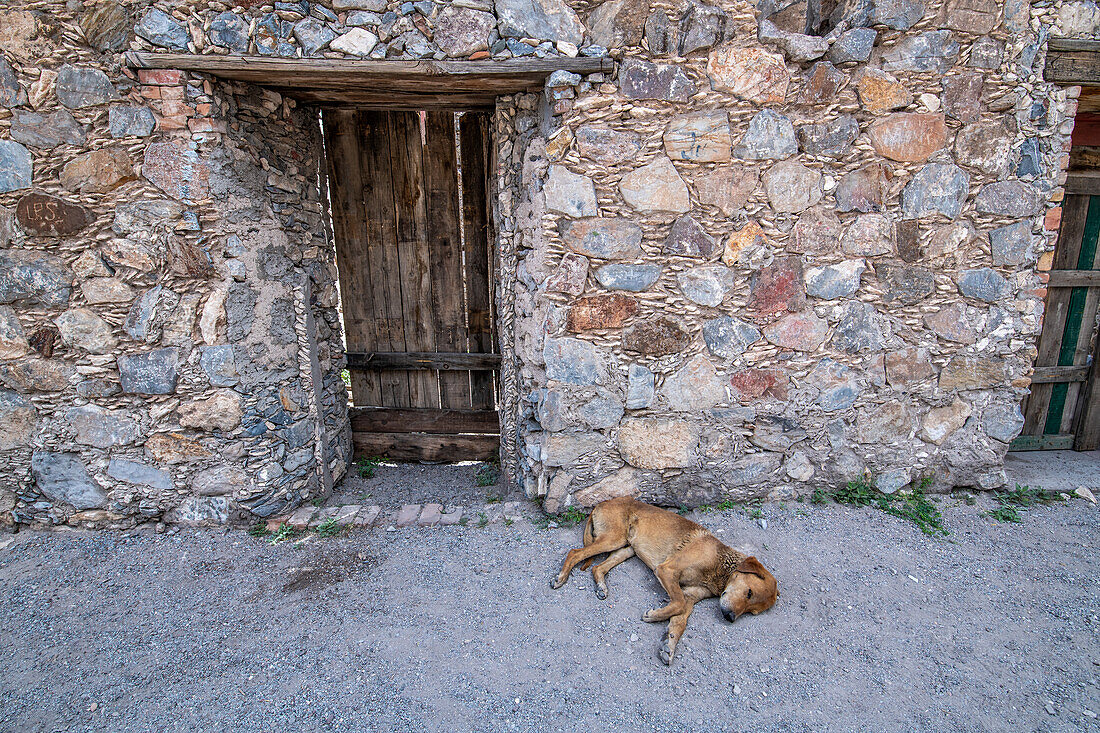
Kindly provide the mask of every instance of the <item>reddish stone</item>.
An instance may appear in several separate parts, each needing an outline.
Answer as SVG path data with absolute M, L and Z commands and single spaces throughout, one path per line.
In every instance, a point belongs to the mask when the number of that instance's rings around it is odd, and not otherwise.
M 806 299 L 803 283 L 803 271 L 801 260 L 796 257 L 785 257 L 776 259 L 771 265 L 761 268 L 753 278 L 748 306 L 755 320 L 765 320 L 788 311 L 793 312 L 799 311 L 804 307 Z
M 784 348 L 807 352 L 812 352 L 819 348 L 828 334 L 828 323 L 817 316 L 811 310 L 803 313 L 796 313 L 788 314 L 764 329 L 765 338 L 771 343 Z
M 208 118 L 195 118 L 188 120 L 188 127 L 192 133 L 219 133 L 224 134 L 226 131 L 226 123 L 221 120 L 216 120 Z
M 64 166 L 59 176 L 61 184 L 68 190 L 84 193 L 105 193 L 115 189 L 127 182 L 134 180 L 136 175 L 128 155 L 124 150 L 105 148 L 78 156 Z
M 189 146 L 175 142 L 151 143 L 146 149 L 142 175 L 163 191 L 174 198 L 184 200 L 193 200 L 202 198 L 207 194 L 209 174 L 209 168 Z
M 734 373 L 731 378 L 730 383 L 738 399 L 745 404 L 752 402 L 766 395 L 781 400 L 788 400 L 789 380 L 786 374 L 779 370 L 750 368 Z
M 923 162 L 946 145 L 947 131 L 943 114 L 897 113 L 872 123 L 868 131 L 872 145 L 879 154 L 896 161 L 909 162 Z
M 973 122 L 979 120 L 983 87 L 983 74 L 975 71 L 964 71 L 954 75 L 946 77 L 942 80 L 943 93 L 942 98 L 945 112 L 950 116 L 963 122 Z
M 723 46 L 711 52 L 707 66 L 707 74 L 715 91 L 728 92 L 740 98 L 757 104 L 782 103 L 785 99 L 790 77 L 782 56 L 756 48 L 738 48 L 731 46 Z
M 658 317 L 633 326 L 623 331 L 622 340 L 622 349 L 650 356 L 662 356 L 681 352 L 691 343 L 691 336 L 672 320 L 665 317 Z
M 589 265 L 588 259 L 584 256 L 572 253 L 565 253 L 557 269 L 547 279 L 545 286 L 548 291 L 561 292 L 573 295 L 580 295 L 584 291 Z
M 792 229 L 789 245 L 792 250 L 798 252 L 819 254 L 831 252 L 835 249 L 842 230 L 841 224 L 833 209 L 822 206 L 815 206 L 802 213 Z
M 94 215 L 83 207 L 46 194 L 34 192 L 26 195 L 18 201 L 16 212 L 16 218 L 24 229 L 33 234 L 52 236 L 71 234 L 82 229 L 94 220 Z
M 838 211 L 859 211 L 864 213 L 879 212 L 883 210 L 892 172 L 888 166 L 876 161 L 846 174 L 840 178 L 834 193 Z
M 490 57 L 490 53 L 486 50 L 482 50 L 474 53 L 469 56 L 469 60 L 473 61 L 487 59 Z
M 846 79 L 845 75 L 834 67 L 831 63 L 822 61 L 814 64 L 810 71 L 804 86 L 797 100 L 802 104 L 832 103 Z
M 896 221 L 895 228 L 895 234 L 896 244 L 899 256 L 903 261 L 911 263 L 919 261 L 924 256 L 920 241 L 918 220 L 914 219 Z
M 935 371 L 930 359 L 928 350 L 924 348 L 912 347 L 887 353 L 884 358 L 887 382 L 892 386 L 903 387 L 927 379 L 935 375 Z
M 1062 214 L 1062 207 L 1058 206 L 1048 210 L 1044 218 L 1044 229 L 1048 231 L 1056 231 L 1060 226 Z
M 595 329 L 618 328 L 637 313 L 638 307 L 635 298 L 620 294 L 604 294 L 581 298 L 574 302 L 569 310 L 566 321 L 566 328 L 573 332 Z
M 861 75 L 857 85 L 857 93 L 864 108 L 873 113 L 879 113 L 901 108 L 908 106 L 912 101 L 912 95 L 906 86 L 889 74 L 876 69 L 868 69 Z
M 146 85 L 159 86 L 182 85 L 185 81 L 185 76 L 183 71 L 170 69 L 142 69 L 138 71 L 138 78 L 141 84 Z

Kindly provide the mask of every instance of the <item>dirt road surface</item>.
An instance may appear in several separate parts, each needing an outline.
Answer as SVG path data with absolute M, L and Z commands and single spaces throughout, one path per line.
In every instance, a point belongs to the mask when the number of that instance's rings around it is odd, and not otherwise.
M 712 600 L 698 605 L 671 669 L 656 658 L 665 625 L 643 624 L 640 614 L 664 602 L 657 580 L 634 558 L 609 574 L 610 599 L 598 601 L 588 574 L 579 572 L 558 592 L 547 586 L 567 550 L 580 544 L 580 527 L 546 529 L 526 520 L 507 525 L 367 530 L 330 539 L 273 545 L 239 530 L 187 529 L 174 534 L 53 532 L 0 536 L 0 731 L 855 731 L 1074 731 L 1100 728 L 1100 584 L 1097 580 L 1100 509 L 1082 500 L 1029 509 L 1020 525 L 997 523 L 981 514 L 992 506 L 985 496 L 973 507 L 950 497 L 943 502 L 949 540 L 928 539 L 907 522 L 868 508 L 765 504 L 764 524 L 741 511 L 692 515 L 730 544 L 755 552 L 780 580 L 781 599 L 772 611 L 728 624 Z

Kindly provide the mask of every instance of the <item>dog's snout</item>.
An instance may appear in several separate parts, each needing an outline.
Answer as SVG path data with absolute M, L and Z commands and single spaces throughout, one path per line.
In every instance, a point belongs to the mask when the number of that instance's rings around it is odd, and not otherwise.
M 737 616 L 731 611 L 723 608 L 723 614 L 727 620 L 732 623 L 732 622 L 736 621 Z

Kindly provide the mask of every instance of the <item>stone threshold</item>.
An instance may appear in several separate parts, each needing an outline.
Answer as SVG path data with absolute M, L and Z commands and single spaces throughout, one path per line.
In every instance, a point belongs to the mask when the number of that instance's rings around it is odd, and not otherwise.
M 522 501 L 493 502 L 467 511 L 466 507 L 439 503 L 407 504 L 395 509 L 389 509 L 376 505 L 350 505 L 321 507 L 303 506 L 291 513 L 270 518 L 266 523 L 267 530 L 273 532 L 285 524 L 296 530 L 315 530 L 324 524 L 331 522 L 334 527 L 347 528 L 386 527 L 387 530 L 412 526 L 427 527 L 465 525 L 481 526 L 498 523 L 510 524 L 525 517 L 523 505 L 536 506 Z

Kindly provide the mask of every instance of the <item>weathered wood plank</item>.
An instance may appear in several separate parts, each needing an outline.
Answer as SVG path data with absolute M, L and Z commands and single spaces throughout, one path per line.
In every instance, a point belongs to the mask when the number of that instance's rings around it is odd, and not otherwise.
M 352 408 L 351 413 L 351 423 L 353 432 L 376 432 L 391 433 L 420 432 L 438 434 L 499 434 L 499 420 L 495 410 L 478 410 L 474 411 L 460 410 L 399 409 L 383 408 Z
M 352 434 L 356 457 L 380 457 L 402 460 L 451 461 L 468 460 L 493 460 L 498 456 L 500 440 L 497 435 L 437 435 L 418 433 L 383 433 L 357 432 Z
M 1100 338 L 1098 338 L 1092 356 L 1092 372 L 1080 395 L 1080 400 L 1076 403 L 1077 417 L 1075 428 L 1076 437 L 1075 450 L 1094 450 L 1100 447 L 1100 382 L 1100 365 L 1096 362 L 1100 349 Z M 1082 236 L 1083 248 L 1090 245 L 1095 252 L 1100 240 L 1100 196 L 1092 196 L 1088 198 L 1089 204 Z M 1081 339 L 1085 344 L 1079 344 L 1079 357 L 1083 361 L 1080 353 L 1088 348 L 1088 337 Z M 1088 321 L 1090 329 L 1093 321 Z
M 1100 270 L 1050 270 L 1047 288 L 1100 287 Z
M 358 141 L 357 116 L 353 110 L 331 110 L 322 115 L 329 170 L 330 198 L 347 345 L 352 350 L 373 350 L 376 346 L 373 294 L 370 278 L 368 218 L 363 190 L 363 174 Z M 378 404 L 381 396 L 378 375 L 372 372 L 359 371 L 351 375 L 352 400 L 359 404 Z
M 423 352 L 349 352 L 347 356 L 349 369 L 394 370 L 414 370 L 418 369 L 437 370 L 498 370 L 502 361 L 500 354 Z
M 1100 172 L 1095 172 L 1091 171 L 1085 172 L 1072 172 L 1067 176 L 1066 189 L 1067 194 L 1100 195 Z
M 390 151 L 392 146 L 389 114 L 382 112 L 358 111 L 360 142 L 364 170 L 368 172 L 364 177 L 364 195 L 368 201 L 368 215 L 373 235 L 369 248 L 372 269 L 368 275 L 374 289 L 374 311 L 377 340 L 374 350 L 406 351 L 401 305 L 401 276 L 397 242 L 397 214 L 394 203 L 395 196 Z M 412 407 L 408 372 L 389 371 L 380 375 L 382 387 L 381 406 L 394 407 Z
M 1009 450 L 1016 451 L 1047 450 L 1068 450 L 1073 448 L 1074 440 L 1074 435 L 1070 434 L 1065 435 L 1057 434 L 1055 435 L 1022 435 L 1016 438 L 1011 442 Z
M 1075 382 L 1082 382 L 1087 379 L 1090 367 L 1086 366 L 1072 366 L 1064 367 L 1055 366 L 1051 367 L 1036 367 L 1031 378 L 1032 384 L 1041 384 Z
M 1100 84 L 1100 41 L 1079 39 L 1051 39 L 1048 44 L 1048 50 L 1044 72 L 1045 81 L 1063 84 Z
M 430 275 L 435 303 L 434 330 L 436 349 L 442 352 L 456 353 L 469 351 L 465 319 L 464 266 L 461 240 L 455 126 L 455 114 L 449 111 L 425 112 L 424 180 L 428 205 L 427 230 L 430 247 Z M 444 408 L 467 409 L 471 408 L 469 374 L 452 371 L 439 373 L 439 405 Z
M 401 326 L 405 337 L 405 350 L 411 352 L 454 351 L 439 344 L 432 325 L 439 316 L 435 308 L 439 293 L 432 283 L 431 260 L 431 235 L 429 220 L 439 215 L 428 200 L 425 170 L 430 164 L 424 155 L 422 119 L 419 112 L 394 112 L 387 114 L 391 127 L 391 168 L 394 185 L 394 203 L 397 221 L 397 253 L 399 264 Z M 418 370 L 410 374 L 410 407 L 440 408 L 438 379 L 434 373 Z
M 462 116 L 460 124 L 460 139 L 463 200 L 463 236 L 466 266 L 467 317 L 470 351 L 485 353 L 497 351 L 493 325 L 495 320 L 491 311 L 490 244 L 488 225 L 488 166 L 489 120 L 487 114 L 467 113 Z M 493 373 L 471 372 L 471 404 L 474 409 L 491 409 L 495 405 Z

